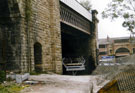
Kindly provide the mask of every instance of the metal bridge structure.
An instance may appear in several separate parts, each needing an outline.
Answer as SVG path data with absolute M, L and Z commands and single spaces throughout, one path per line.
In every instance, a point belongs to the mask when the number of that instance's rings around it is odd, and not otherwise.
M 61 23 L 65 25 L 67 25 L 86 34 L 90 35 L 92 33 L 90 32 L 92 20 L 92 14 L 88 11 L 81 5 L 75 0 L 60 0 L 60 9 Z
M 90 43 L 93 41 L 90 38 L 95 29 L 95 23 L 93 21 L 95 17 L 95 14 L 93 16 L 92 11 L 90 11 L 86 10 L 80 3 L 75 0 L 60 0 L 60 20 L 62 36 L 62 52 L 63 62 L 63 66 L 66 70 L 65 71 L 73 72 L 72 73 L 74 76 L 77 72 L 78 71 L 82 71 L 86 70 L 90 68 L 90 63 L 91 59 L 88 60 L 89 54 L 91 52 L 89 48 L 91 48 L 90 45 L 91 47 Z M 74 64 L 73 59 L 80 59 L 82 60 L 77 60 Z M 68 64 L 66 60 L 68 60 L 69 63 Z M 83 58 L 83 59 L 81 58 L 82 56 Z M 89 67 L 85 67 L 88 66 L 89 66 Z M 98 12 L 94 12 L 96 13 Z

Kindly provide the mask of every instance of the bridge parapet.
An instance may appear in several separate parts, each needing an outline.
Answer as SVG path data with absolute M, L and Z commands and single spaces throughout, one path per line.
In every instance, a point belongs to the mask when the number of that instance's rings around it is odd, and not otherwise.
M 61 22 L 66 24 L 79 30 L 88 34 L 90 34 L 91 26 L 91 21 L 86 18 L 75 11 L 73 10 L 69 7 L 65 5 L 61 2 L 60 4 L 60 8 Z

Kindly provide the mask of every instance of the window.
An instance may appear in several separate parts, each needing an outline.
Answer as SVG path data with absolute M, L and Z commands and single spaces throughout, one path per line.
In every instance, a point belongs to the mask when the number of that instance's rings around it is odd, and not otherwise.
M 106 45 L 99 45 L 99 48 L 106 48 Z
M 99 55 L 106 55 L 108 53 L 104 52 L 99 52 Z

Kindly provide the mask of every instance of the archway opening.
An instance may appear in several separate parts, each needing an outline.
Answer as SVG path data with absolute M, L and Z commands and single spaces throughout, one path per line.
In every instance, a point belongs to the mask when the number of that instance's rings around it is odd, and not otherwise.
M 90 74 L 95 68 L 94 59 L 91 55 L 92 51 L 91 52 L 91 47 L 92 47 L 90 43 L 91 39 L 89 34 L 83 33 L 83 32 L 79 30 L 62 23 L 61 24 L 61 31 L 62 31 L 61 35 L 62 39 L 61 37 L 62 43 L 62 52 L 63 64 L 64 62 L 63 67 L 63 74 L 66 75 L 64 74 L 68 75 L 66 74 L 70 75 L 74 73 L 71 73 L 75 70 L 74 68 L 77 67 L 79 67 L 79 69 L 83 69 L 78 66 L 77 65 L 81 63 L 82 64 L 83 62 L 85 69 L 81 70 L 79 70 L 77 71 L 77 75 L 83 75 Z M 74 67 L 71 71 L 70 71 L 66 68 L 71 65 L 72 67 L 70 68 Z M 85 61 L 82 60 L 84 59 Z
M 35 43 L 34 46 L 34 56 L 35 70 L 37 72 L 42 72 L 42 45 L 39 43 Z
M 117 59 L 117 57 L 122 57 L 130 55 L 130 51 L 126 48 L 121 48 L 117 49 L 115 53 Z

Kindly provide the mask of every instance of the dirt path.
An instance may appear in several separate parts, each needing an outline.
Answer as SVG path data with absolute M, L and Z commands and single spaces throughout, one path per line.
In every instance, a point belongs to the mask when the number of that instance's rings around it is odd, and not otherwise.
M 96 85 L 98 78 L 97 76 L 69 76 L 57 75 L 53 75 L 41 74 L 43 75 L 35 76 L 30 76 L 29 80 L 35 80 L 33 81 L 43 82 L 38 84 L 32 85 L 27 89 L 24 91 L 22 92 L 25 93 L 91 93 L 92 90 L 94 92 L 92 93 L 96 93 L 96 89 L 97 91 L 99 87 L 96 86 Z

